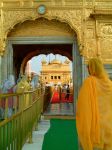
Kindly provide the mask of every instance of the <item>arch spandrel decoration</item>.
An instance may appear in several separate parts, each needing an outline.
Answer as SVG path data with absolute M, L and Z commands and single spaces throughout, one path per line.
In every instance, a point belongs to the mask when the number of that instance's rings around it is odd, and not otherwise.
M 35 20 L 41 17 L 45 18 L 49 20 L 55 19 L 61 22 L 65 22 L 65 23 L 69 24 L 70 27 L 74 30 L 77 35 L 78 43 L 80 46 L 82 43 L 82 41 L 81 36 L 82 38 L 81 31 L 81 24 L 82 18 L 81 13 L 82 15 L 82 11 L 81 9 L 73 10 L 48 10 L 46 14 L 41 16 L 41 15 L 38 14 L 36 10 L 32 9 L 34 10 L 29 9 L 31 10 L 7 10 L 3 12 L 3 36 L 0 45 L 1 49 L 0 50 L 0 55 L 3 55 L 3 53 L 5 49 L 6 41 L 8 33 L 14 28 L 16 24 L 21 23 L 22 23 L 27 20 Z M 82 48 L 82 46 L 81 46 L 78 48 Z

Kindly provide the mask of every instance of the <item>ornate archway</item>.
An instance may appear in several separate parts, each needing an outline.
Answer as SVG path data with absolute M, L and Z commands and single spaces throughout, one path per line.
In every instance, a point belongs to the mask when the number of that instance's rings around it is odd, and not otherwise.
M 3 71 L 3 76 L 4 78 L 7 73 L 7 77 L 10 74 L 14 74 L 17 80 L 17 78 L 20 72 L 24 73 L 25 64 L 26 66 L 27 61 L 33 57 L 33 56 L 41 54 L 48 54 L 52 52 L 55 54 L 61 54 L 68 57 L 69 59 L 73 61 L 73 66 L 74 84 L 73 82 L 75 91 L 73 91 L 77 94 L 74 94 L 74 104 L 77 97 L 78 90 L 82 80 L 82 59 L 80 53 L 81 55 L 79 48 L 79 44 L 81 41 L 81 37 L 80 33 L 81 27 L 78 23 L 78 22 L 71 19 L 73 16 L 72 11 L 68 13 L 61 13 L 61 15 L 58 15 L 59 12 L 57 10 L 57 14 L 54 15 L 50 17 L 46 15 L 44 18 L 39 17 L 39 16 L 28 18 L 26 16 L 21 18 L 21 22 L 22 20 L 24 22 L 20 24 L 20 17 L 18 16 L 19 17 L 18 21 L 10 23 L 10 27 L 12 26 L 12 28 L 8 28 L 7 27 L 6 34 L 8 37 L 8 43 L 6 51 L 7 53 L 6 63 L 2 62 L 6 65 L 5 69 L 6 69 L 4 73 Z M 63 18 L 63 15 L 67 15 L 67 16 Z M 77 17 L 77 20 L 81 19 L 80 18 Z M 25 18 L 27 18 L 26 20 L 25 22 Z M 68 14 L 70 13 L 71 15 Z
M 72 60 L 72 49 L 70 44 L 73 44 L 75 41 L 77 44 L 78 39 L 77 38 L 77 32 L 76 34 L 67 23 L 64 23 L 57 20 L 50 20 L 43 18 L 39 18 L 39 19 L 32 21 L 25 21 L 21 24 L 17 24 L 14 29 L 10 30 L 12 31 L 8 33 L 9 46 L 11 42 L 11 46 L 13 50 L 12 54 L 13 53 L 14 66 L 16 70 L 16 74 L 18 77 L 19 71 L 24 72 L 25 65 L 28 60 L 29 59 L 34 56 L 40 54 L 48 54 L 49 52 L 52 53 L 65 55 L 70 59 Z M 67 46 L 60 46 L 61 43 Z M 40 44 L 44 44 L 44 46 L 42 45 Z M 10 50 L 8 50 L 9 52 L 10 54 Z M 56 45 L 59 44 L 58 46 Z M 47 50 L 50 49 L 52 50 Z M 34 38 L 34 42 L 33 40 Z M 44 38 L 44 42 L 43 40 Z M 52 40 L 53 38 L 53 42 Z M 70 52 L 69 50 L 70 48 Z M 67 51 L 68 49 L 68 53 Z M 22 54 L 21 52 L 22 50 Z
M 5 50 L 6 50 L 6 45 L 7 35 L 14 29 L 17 24 L 21 24 L 27 20 L 35 20 L 41 18 L 42 16 L 38 14 L 36 10 L 34 9 L 30 9 L 32 10 L 21 10 L 23 11 L 16 10 L 14 11 L 8 10 L 4 12 L 3 29 L 2 38 L 0 42 L 0 48 L 1 46 L 0 54 L 3 55 Z M 49 9 L 43 17 L 50 21 L 51 20 L 55 19 L 60 21 L 61 22 L 67 23 L 70 27 L 77 35 L 78 43 L 80 51 L 82 51 L 83 44 L 82 37 L 81 20 L 82 22 L 81 14 L 82 10 L 78 9 L 74 10 L 65 10 L 61 11 L 55 10 L 56 11 L 50 10 Z M 9 19 L 12 18 L 14 19 Z
M 27 54 L 27 56 L 23 59 L 20 69 L 21 74 L 24 74 L 25 70 L 25 67 L 28 61 L 33 57 L 38 55 L 43 54 L 47 55 L 51 53 L 56 54 L 60 54 L 60 55 L 68 57 L 71 61 L 73 60 L 72 55 L 72 45 L 70 44 L 65 44 L 67 45 L 63 44 L 59 45 L 55 44 L 51 45 L 46 44 L 48 45 L 44 45 L 44 47 L 40 45 L 39 46 L 38 44 L 38 49 L 35 50 Z M 39 47 L 40 46 L 40 49 Z
M 17 78 L 21 70 L 24 72 L 25 65 L 28 60 L 35 55 L 42 54 L 46 54 L 50 53 L 54 51 L 54 54 L 62 54 L 73 60 L 73 66 L 74 82 L 74 86 L 77 87 L 77 92 L 76 91 L 74 92 L 78 93 L 78 89 L 82 81 L 82 75 L 83 77 L 82 68 L 82 60 L 80 50 L 79 51 L 80 32 L 77 32 L 78 30 L 75 33 L 74 31 L 68 23 L 65 23 L 67 18 L 69 19 L 68 15 L 65 20 L 60 21 L 56 19 L 49 19 L 41 18 L 32 20 L 32 19 L 25 21 L 21 24 L 18 24 L 13 27 L 16 27 L 12 29 L 11 32 L 7 33 L 8 35 L 8 42 L 6 52 L 6 54 L 2 62 L 4 65 L 5 63 L 5 69 L 2 75 L 3 78 L 7 78 L 9 74 L 14 74 L 17 80 Z M 75 21 L 75 25 L 76 23 L 78 27 L 77 29 L 81 28 L 80 27 Z M 74 99 L 76 99 L 77 95 L 78 94 L 76 94 L 75 95 Z M 53 46 L 58 46 L 55 48 L 51 46 Z M 48 48 L 46 50 L 45 46 L 46 47 Z M 60 45 L 62 46 L 60 49 Z M 80 78 L 77 77 L 80 76 Z

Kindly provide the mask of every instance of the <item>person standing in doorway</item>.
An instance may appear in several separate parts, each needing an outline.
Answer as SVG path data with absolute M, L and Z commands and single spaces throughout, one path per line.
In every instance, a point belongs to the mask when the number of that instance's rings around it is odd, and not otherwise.
M 59 94 L 59 102 L 61 102 L 61 100 L 62 88 L 60 84 L 58 88 Z
M 70 89 L 69 84 L 66 89 L 66 91 L 65 100 L 69 101 L 70 91 Z

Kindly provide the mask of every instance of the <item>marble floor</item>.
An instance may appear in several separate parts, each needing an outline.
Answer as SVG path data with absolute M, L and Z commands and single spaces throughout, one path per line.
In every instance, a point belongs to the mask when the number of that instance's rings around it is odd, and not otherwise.
M 58 103 L 52 104 L 50 103 L 47 109 L 44 113 L 44 115 L 69 115 L 67 116 L 71 115 L 74 115 L 73 103 Z
M 48 116 L 52 115 L 53 116 L 59 115 L 59 116 L 63 115 L 61 116 L 72 116 L 74 115 L 73 104 L 74 103 L 59 103 L 51 104 L 51 102 L 47 109 L 44 113 L 44 114 L 45 115 L 41 117 L 41 121 L 39 123 L 38 127 L 38 131 L 33 131 L 33 142 L 32 144 L 26 143 L 25 144 L 22 149 L 23 150 L 42 150 L 42 145 L 44 137 L 44 135 L 48 130 L 50 127 L 50 120 L 44 120 L 44 116 Z
M 44 135 L 48 130 L 50 127 L 50 120 L 44 120 L 44 116 L 57 116 L 55 115 L 60 116 L 72 116 L 74 115 L 73 104 L 74 103 L 58 103 L 52 104 L 50 103 L 47 109 L 44 113 L 42 117 L 41 116 L 41 121 L 39 123 L 38 127 L 38 131 L 33 131 L 33 142 L 34 143 L 30 144 L 26 142 L 22 149 L 23 150 L 42 150 L 42 145 L 44 137 Z
M 33 131 L 33 143 L 32 144 L 26 143 L 25 144 L 22 149 L 23 150 L 42 150 L 42 146 L 44 135 L 50 127 L 50 120 L 46 120 L 42 119 L 41 120 L 38 127 L 38 131 Z

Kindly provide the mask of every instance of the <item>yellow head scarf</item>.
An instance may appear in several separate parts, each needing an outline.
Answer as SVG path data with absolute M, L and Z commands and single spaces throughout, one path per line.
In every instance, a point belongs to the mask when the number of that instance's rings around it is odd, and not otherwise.
M 17 83 L 17 87 L 16 92 L 19 93 L 26 92 L 30 90 L 30 85 L 27 80 L 26 76 L 22 75 L 22 79 Z
M 98 58 L 93 58 L 89 60 L 88 65 L 88 70 L 90 74 L 90 75 L 94 76 L 98 78 L 108 78 L 108 74 L 106 72 L 100 59 Z
M 93 150 L 93 149 L 97 144 L 97 146 L 102 148 L 102 144 L 103 146 L 105 142 L 105 140 L 109 142 L 111 143 L 112 136 L 110 131 L 110 134 L 107 138 L 106 130 L 109 134 L 108 127 L 112 132 L 112 83 L 107 74 L 100 59 L 96 58 L 93 58 L 89 60 L 88 65 L 88 69 L 90 76 L 86 78 L 80 90 L 78 98 L 77 106 L 76 119 L 76 123 L 79 139 L 84 150 Z M 105 132 L 105 137 L 104 134 L 104 130 Z M 105 126 L 105 130 L 104 128 Z

